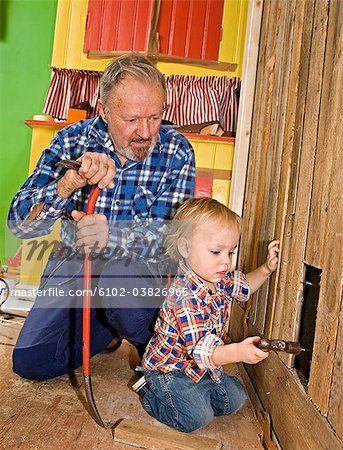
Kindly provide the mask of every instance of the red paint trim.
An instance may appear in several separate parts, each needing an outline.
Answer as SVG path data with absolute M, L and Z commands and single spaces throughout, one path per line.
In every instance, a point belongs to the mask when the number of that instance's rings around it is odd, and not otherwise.
M 33 120 L 25 120 L 24 123 L 29 126 L 32 127 L 36 126 L 49 127 L 63 128 L 72 124 L 73 123 L 67 122 L 59 122 L 51 121 Z
M 184 132 L 186 133 L 181 133 L 186 137 L 192 139 L 210 141 L 216 141 L 229 142 L 234 143 L 236 138 L 232 137 L 223 136 L 203 135 L 195 133 L 188 133 Z

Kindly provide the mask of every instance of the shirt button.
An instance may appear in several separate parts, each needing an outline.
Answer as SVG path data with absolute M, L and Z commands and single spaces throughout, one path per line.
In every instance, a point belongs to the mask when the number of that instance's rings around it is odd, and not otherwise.
M 121 203 L 120 202 L 119 200 L 116 200 L 115 203 L 117 206 Z
M 52 201 L 54 198 L 51 194 L 49 197 L 48 195 L 48 200 Z

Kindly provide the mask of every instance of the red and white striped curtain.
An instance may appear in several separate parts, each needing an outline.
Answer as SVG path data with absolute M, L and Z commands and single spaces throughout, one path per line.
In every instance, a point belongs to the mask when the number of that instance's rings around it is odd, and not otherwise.
M 164 119 L 168 120 L 180 126 L 194 124 L 198 124 L 215 121 L 218 122 L 224 131 L 232 132 L 236 131 L 239 97 L 240 79 L 236 77 L 234 78 L 211 76 L 200 77 L 194 76 L 173 75 L 166 77 L 167 87 L 167 109 L 164 115 Z
M 98 112 L 97 102 L 99 94 L 99 83 L 102 72 L 92 71 L 56 68 L 52 67 L 53 75 L 48 91 L 43 108 L 43 112 L 52 116 L 60 120 L 66 120 L 68 115 L 68 109 L 86 101 L 89 105 L 89 113 L 90 117 L 96 116 Z
M 200 77 L 190 76 L 173 75 L 166 76 L 167 94 L 167 108 L 163 116 L 164 119 L 180 126 L 187 125 L 194 125 L 214 121 L 218 122 L 224 131 L 235 132 L 237 122 L 240 82 L 239 78 L 234 78 L 211 76 Z M 52 68 L 53 75 L 42 112 L 60 120 L 66 120 L 69 108 L 84 102 L 88 102 L 90 106 L 89 117 L 93 117 L 98 114 L 97 105 L 99 94 L 99 83 L 102 72 L 79 70 Z

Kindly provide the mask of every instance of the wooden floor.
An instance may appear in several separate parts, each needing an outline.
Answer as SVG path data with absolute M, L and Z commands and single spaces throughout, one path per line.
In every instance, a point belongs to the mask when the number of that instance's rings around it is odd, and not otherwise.
M 105 430 L 96 425 L 87 413 L 83 388 L 82 371 L 78 369 L 73 377 L 63 376 L 43 382 L 23 380 L 13 373 L 11 367 L 11 358 L 13 347 L 21 325 L 17 323 L 4 322 L 0 315 L 0 387 L 1 391 L 0 408 L 0 448 L 8 450 L 20 448 L 20 450 L 33 449 L 93 449 L 100 450 L 104 449 L 133 450 L 132 446 L 113 442 L 113 430 Z M 135 379 L 133 368 L 137 356 L 133 347 L 125 341 L 115 353 L 97 355 L 92 360 L 92 381 L 94 393 L 99 411 L 105 422 L 115 423 L 124 418 L 164 427 L 146 413 L 141 405 L 138 397 L 129 387 Z M 262 448 L 259 438 L 260 428 L 250 405 L 248 404 L 235 415 L 217 418 L 210 424 L 200 430 L 195 434 L 222 440 L 223 449 L 246 450 Z M 232 368 L 234 374 L 238 369 Z

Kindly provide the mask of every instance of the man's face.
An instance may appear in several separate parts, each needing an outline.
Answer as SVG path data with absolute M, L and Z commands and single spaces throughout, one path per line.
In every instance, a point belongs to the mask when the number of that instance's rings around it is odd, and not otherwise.
M 112 89 L 108 102 L 105 106 L 100 101 L 100 113 L 102 117 L 108 124 L 108 130 L 116 150 L 125 157 L 132 160 L 139 161 L 144 159 L 150 155 L 157 140 L 163 111 L 164 95 L 162 87 L 158 84 L 152 85 L 128 76 Z

